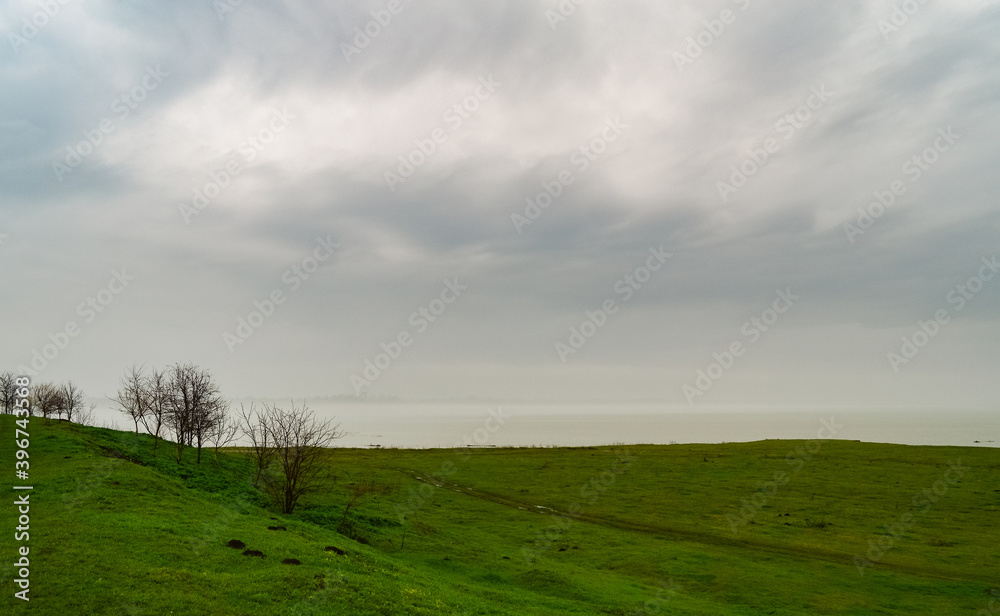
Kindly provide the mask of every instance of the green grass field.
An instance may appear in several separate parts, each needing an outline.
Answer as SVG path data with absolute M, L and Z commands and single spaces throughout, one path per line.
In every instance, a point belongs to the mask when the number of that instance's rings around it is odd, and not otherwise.
M 325 491 L 309 495 L 293 515 L 278 515 L 251 485 L 249 463 L 237 451 L 205 452 L 200 466 L 190 451 L 180 466 L 172 461 L 172 443 L 163 443 L 154 457 L 151 437 L 31 418 L 30 603 L 15 599 L 17 507 L 4 506 L 0 614 L 216 615 L 577 614 L 611 615 L 1000 614 L 1000 545 L 1000 450 L 987 448 L 918 447 L 839 441 L 769 441 L 740 444 L 460 450 L 335 450 L 332 463 L 340 480 Z M 363 500 L 351 510 L 345 534 L 338 532 L 350 482 L 364 478 L 394 487 L 395 493 Z M 8 468 L 8 504 L 15 499 L 13 416 L 0 417 L 0 459 Z M 234 538 L 265 557 L 246 556 L 225 544 Z

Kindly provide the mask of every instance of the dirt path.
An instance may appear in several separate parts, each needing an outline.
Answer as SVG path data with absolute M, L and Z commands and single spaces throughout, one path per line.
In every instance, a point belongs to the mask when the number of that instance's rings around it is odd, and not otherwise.
M 408 475 L 413 479 L 430 485 L 501 505 L 532 513 L 547 515 L 556 515 L 605 527 L 673 538 L 705 545 L 729 547 L 758 552 L 764 552 L 808 560 L 829 562 L 854 568 L 853 555 L 826 550 L 777 545 L 754 540 L 730 538 L 711 533 L 679 529 L 662 526 L 636 523 L 625 520 L 583 514 L 575 515 L 550 507 L 520 500 L 473 487 L 439 479 L 423 472 L 399 467 L 388 468 Z M 956 582 L 981 583 L 991 587 L 996 583 L 994 579 L 986 577 L 959 577 L 931 569 L 882 562 L 875 565 L 874 570 L 888 571 Z

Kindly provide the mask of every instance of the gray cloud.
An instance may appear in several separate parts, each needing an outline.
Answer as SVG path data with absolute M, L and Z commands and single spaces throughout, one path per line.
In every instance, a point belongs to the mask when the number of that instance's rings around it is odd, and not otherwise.
M 992 177 L 998 158 L 996 8 L 972 1 L 927 5 L 887 37 L 878 28 L 891 9 L 873 1 L 776 9 L 753 2 L 586 3 L 553 27 L 546 15 L 558 2 L 411 3 L 383 25 L 387 2 L 258 3 L 247 0 L 220 19 L 209 2 L 68 4 L 27 42 L 0 54 L 0 190 L 5 332 L 4 365 L 23 365 L 70 321 L 84 331 L 46 367 L 40 378 L 76 378 L 92 394 L 111 393 L 127 364 L 195 361 L 213 369 L 229 394 L 296 395 L 352 393 L 349 377 L 402 330 L 416 331 L 410 315 L 429 305 L 455 276 L 469 287 L 372 386 L 372 392 L 414 397 L 466 396 L 683 400 L 680 390 L 774 301 L 776 290 L 792 289 L 802 298 L 704 398 L 712 402 L 811 404 L 989 404 L 994 398 L 998 281 L 989 281 L 959 310 L 947 297 L 1000 248 Z M 905 335 L 943 308 L 953 320 L 897 375 L 886 360 Z M 562 362 L 556 347 L 609 299 L 619 308 L 582 348 Z M 286 300 L 231 354 L 223 338 L 277 289 Z M 124 266 L 136 279 L 89 323 L 79 307 Z M 896 180 L 907 187 L 892 206 L 852 239 L 844 227 Z M 674 60 L 725 8 L 736 17 L 682 72 Z M 903 167 L 949 127 L 963 136 L 913 179 Z M 770 138 L 778 147 L 726 201 L 718 188 Z M 26 1 L 9 3 L 0 15 L 0 31 L 17 34 L 38 8 Z M 340 241 L 337 251 L 306 277 L 290 276 L 327 236 Z M 672 257 L 628 295 L 622 286 L 661 245 Z M 782 119 L 805 105 L 817 86 L 832 93 L 791 131 Z M 124 112 L 122 103 L 156 67 L 167 75 Z M 558 193 L 519 230 L 514 220 L 547 190 Z M 413 154 L 413 176 L 392 188 L 385 178 Z M 596 142 L 609 119 L 627 126 L 612 142 Z M 57 170 L 82 143 L 87 154 L 68 173 Z M 106 118 L 114 125 L 97 146 L 85 142 Z M 489 79 L 502 85 L 475 99 L 480 82 Z M 444 136 L 423 159 L 418 148 L 436 135 Z M 195 214 L 189 211 L 198 193 L 211 195 Z M 276 112 L 289 119 L 270 130 Z

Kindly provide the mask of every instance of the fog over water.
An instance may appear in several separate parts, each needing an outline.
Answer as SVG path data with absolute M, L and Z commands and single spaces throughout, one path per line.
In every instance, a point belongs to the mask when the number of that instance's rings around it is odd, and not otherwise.
M 483 446 L 592 446 L 596 445 L 742 442 L 769 439 L 813 439 L 817 437 L 917 445 L 940 445 L 1000 447 L 1000 416 L 990 410 L 945 412 L 940 409 L 857 408 L 847 409 L 790 407 L 786 409 L 715 407 L 694 410 L 681 406 L 648 405 L 510 404 L 354 404 L 312 400 L 305 403 L 323 417 L 336 418 L 346 435 L 335 444 L 342 447 L 368 447 L 372 446 L 413 448 Z M 116 425 L 121 429 L 134 429 L 129 419 L 105 404 L 96 411 L 97 425 Z M 289 409 L 290 400 L 267 402 Z
M 41 381 L 74 381 L 93 397 L 113 395 L 122 371 L 134 364 L 161 367 L 187 361 L 211 371 L 226 397 L 391 396 L 405 400 L 656 401 L 664 405 L 864 408 L 886 406 L 958 410 L 992 407 L 1000 400 L 1000 230 L 996 170 L 1000 164 L 1000 4 L 975 0 L 896 3 L 878 0 L 776 5 L 748 0 L 628 0 L 585 3 L 554 0 L 245 2 L 15 2 L 0 7 L 5 54 L 0 55 L 0 302 L 4 332 L 0 369 L 24 371 Z M 715 440 L 768 432 L 718 425 Z M 612 440 L 624 421 L 578 439 Z M 539 441 L 585 429 L 540 427 Z

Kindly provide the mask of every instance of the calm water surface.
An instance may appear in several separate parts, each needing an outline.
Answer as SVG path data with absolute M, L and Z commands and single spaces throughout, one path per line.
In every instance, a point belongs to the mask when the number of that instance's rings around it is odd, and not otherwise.
M 763 408 L 673 407 L 664 405 L 552 404 L 357 404 L 309 400 L 308 406 L 323 416 L 335 418 L 347 434 L 337 444 L 346 447 L 367 447 L 372 446 L 418 448 L 476 445 L 491 446 L 575 446 L 646 443 L 651 444 L 744 442 L 768 439 L 814 439 L 825 423 L 837 430 L 834 438 L 915 445 L 950 445 L 1000 447 L 1000 411 L 907 410 L 878 408 L 868 409 L 785 409 L 778 411 Z M 116 423 L 119 429 L 132 429 L 131 422 L 105 405 L 98 407 L 97 425 Z

